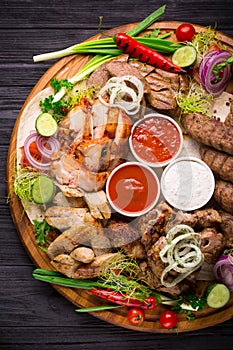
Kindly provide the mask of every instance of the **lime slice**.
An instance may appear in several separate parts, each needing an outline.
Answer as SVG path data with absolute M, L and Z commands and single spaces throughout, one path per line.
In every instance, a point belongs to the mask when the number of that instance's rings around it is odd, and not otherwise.
M 220 308 L 226 305 L 230 298 L 230 293 L 229 289 L 223 284 L 218 283 L 211 285 L 207 290 L 207 303 L 209 307 L 214 308 Z
M 190 45 L 185 45 L 187 46 L 183 46 L 175 51 L 172 57 L 172 62 L 176 65 L 180 66 L 181 67 L 187 67 L 193 64 L 195 61 L 197 57 L 197 53 L 195 48 L 194 47 Z
M 35 125 L 36 127 L 37 132 L 41 135 L 47 137 L 54 135 L 56 132 L 58 127 L 57 123 L 50 113 L 42 113 L 37 117 Z
M 53 180 L 52 180 L 46 176 L 42 175 L 40 175 L 35 181 L 32 187 L 32 200 L 37 204 L 42 204 L 47 203 L 53 199 L 55 192 L 55 186 Z

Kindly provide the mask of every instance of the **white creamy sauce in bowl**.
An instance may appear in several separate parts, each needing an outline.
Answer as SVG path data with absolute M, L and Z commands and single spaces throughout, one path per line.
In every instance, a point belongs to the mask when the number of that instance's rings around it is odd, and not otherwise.
M 213 194 L 215 185 L 215 180 L 212 172 L 208 166 L 204 162 L 197 158 L 193 157 L 181 157 L 167 166 L 163 173 L 161 180 L 161 188 L 163 195 L 169 204 L 178 209 L 186 211 L 191 211 L 203 207 L 211 198 Z

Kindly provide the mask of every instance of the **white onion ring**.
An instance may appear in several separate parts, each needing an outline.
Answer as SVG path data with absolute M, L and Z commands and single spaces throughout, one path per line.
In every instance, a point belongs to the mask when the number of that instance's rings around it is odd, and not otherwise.
M 129 76 L 114 77 L 110 78 L 103 88 L 100 91 L 98 96 L 101 103 L 109 107 L 118 107 L 124 110 L 127 114 L 131 115 L 135 114 L 139 111 L 141 102 L 143 95 L 143 85 L 141 81 L 137 78 L 129 75 Z M 125 81 L 129 82 L 135 86 L 137 90 L 137 92 L 132 88 L 126 85 Z M 109 94 L 109 103 L 102 97 L 105 93 Z M 122 95 L 125 94 L 131 97 L 131 101 L 126 101 Z
M 200 235 L 194 231 L 190 226 L 180 224 L 169 230 L 166 236 L 167 243 L 164 248 L 160 251 L 159 255 L 161 260 L 168 265 L 163 271 L 161 278 L 161 284 L 167 287 L 172 287 L 176 285 L 194 271 L 198 269 L 201 265 L 203 261 L 203 255 L 199 247 L 199 240 L 197 239 Z M 171 282 L 166 281 L 166 275 L 172 270 L 180 274 Z

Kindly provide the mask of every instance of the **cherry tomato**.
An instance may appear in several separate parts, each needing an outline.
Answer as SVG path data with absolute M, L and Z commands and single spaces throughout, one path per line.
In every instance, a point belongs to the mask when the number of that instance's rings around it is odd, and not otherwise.
M 195 29 L 192 24 L 186 23 L 182 23 L 184 24 L 179 25 L 176 30 L 176 36 L 178 41 L 183 42 L 187 41 L 190 42 L 195 34 L 196 33 Z
M 162 313 L 160 317 L 160 324 L 165 328 L 170 329 L 176 326 L 178 322 L 178 318 L 177 314 L 173 311 L 171 310 L 167 310 Z
M 139 308 L 130 308 L 127 315 L 128 319 L 129 320 L 131 324 L 135 325 L 139 325 L 138 326 L 142 324 L 145 318 L 145 314 L 143 310 Z

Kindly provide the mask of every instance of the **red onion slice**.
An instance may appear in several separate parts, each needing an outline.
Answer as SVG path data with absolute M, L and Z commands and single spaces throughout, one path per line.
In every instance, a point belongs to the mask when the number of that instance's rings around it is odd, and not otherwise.
M 31 166 L 35 167 L 37 169 L 41 170 L 45 170 L 49 169 L 51 162 L 46 158 L 45 157 L 44 161 L 38 161 L 33 158 L 30 152 L 30 146 L 34 141 L 35 143 L 38 135 L 36 132 L 32 132 L 34 133 L 30 133 L 28 137 L 26 139 L 24 143 L 24 149 L 25 155 L 27 159 Z
M 217 96 L 221 94 L 225 89 L 230 77 L 231 69 L 230 65 L 227 65 L 223 70 L 223 76 L 222 76 L 220 81 L 215 83 L 215 77 L 212 71 L 214 67 L 218 64 L 223 62 L 228 59 L 231 55 L 231 53 L 225 50 L 219 50 L 217 51 L 212 51 L 205 55 L 201 62 L 199 66 L 199 72 L 198 72 L 202 87 L 209 93 L 215 96 Z
M 226 285 L 230 290 L 231 291 L 233 291 L 233 265 L 229 258 L 229 256 L 222 256 L 216 263 L 213 270 L 215 277 L 218 281 L 220 281 Z

